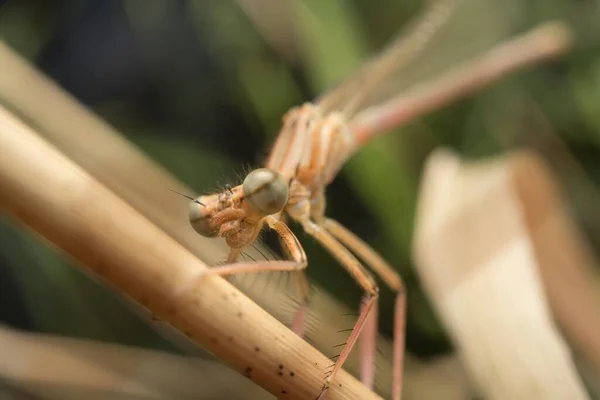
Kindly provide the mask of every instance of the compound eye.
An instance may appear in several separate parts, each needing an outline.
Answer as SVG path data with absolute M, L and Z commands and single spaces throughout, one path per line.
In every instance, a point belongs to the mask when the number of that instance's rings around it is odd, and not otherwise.
M 202 203 L 199 196 L 199 198 L 195 200 L 190 202 L 189 209 L 189 219 L 192 226 L 195 231 L 201 235 L 205 237 L 214 237 L 218 235 L 218 231 L 212 228 L 210 224 L 210 220 L 209 216 L 206 212 L 206 207 L 200 203 Z
M 253 209 L 262 215 L 271 215 L 280 212 L 286 205 L 288 198 L 288 189 L 286 181 L 282 175 L 272 170 L 266 168 L 262 168 L 253 171 L 244 179 L 243 186 L 244 198 Z

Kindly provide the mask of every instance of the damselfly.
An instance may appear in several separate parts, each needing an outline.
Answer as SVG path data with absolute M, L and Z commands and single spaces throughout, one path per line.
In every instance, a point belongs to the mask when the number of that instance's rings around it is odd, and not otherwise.
M 281 131 L 264 166 L 249 173 L 241 185 L 227 188 L 221 193 L 200 196 L 190 203 L 190 221 L 195 230 L 203 236 L 224 238 L 230 249 L 226 264 L 211 268 L 207 274 L 229 275 L 269 271 L 287 271 L 295 273 L 302 301 L 294 317 L 291 329 L 299 335 L 303 335 L 307 312 L 309 285 L 304 273 L 308 265 L 307 257 L 299 241 L 286 224 L 287 219 L 296 222 L 334 256 L 364 291 L 364 302 L 359 316 L 347 341 L 324 383 L 318 399 L 325 397 L 330 385 L 359 338 L 365 338 L 361 379 L 368 387 L 373 385 L 375 348 L 374 335 L 361 335 L 365 330 L 376 331 L 376 311 L 379 289 L 367 266 L 396 293 L 394 339 L 393 399 L 400 399 L 402 390 L 406 302 L 403 283 L 397 272 L 367 244 L 338 222 L 325 216 L 325 189 L 351 155 L 375 136 L 477 89 L 499 77 L 522 67 L 560 54 L 568 45 L 568 33 L 560 24 L 550 23 L 498 45 L 475 58 L 473 50 L 488 46 L 492 42 L 483 29 L 481 35 L 466 36 L 460 45 L 461 57 L 471 60 L 422 84 L 411 86 L 400 95 L 396 94 L 381 102 L 377 98 L 388 86 L 389 78 L 408 67 L 439 37 L 460 8 L 496 7 L 495 2 L 466 0 L 442 0 L 434 3 L 413 26 L 410 33 L 403 35 L 351 77 L 317 100 L 292 109 L 284 117 Z M 264 227 L 277 232 L 288 259 L 259 262 L 238 262 L 243 249 L 254 241 Z M 473 22 L 463 13 L 463 24 Z M 497 32 L 496 38 L 507 34 Z

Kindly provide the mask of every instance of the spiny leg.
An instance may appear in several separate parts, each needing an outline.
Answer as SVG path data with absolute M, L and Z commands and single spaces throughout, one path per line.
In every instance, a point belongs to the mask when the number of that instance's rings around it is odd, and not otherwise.
M 269 215 L 265 220 L 270 228 L 276 231 L 279 236 L 287 254 L 292 259 L 284 261 L 280 260 L 275 261 L 255 262 L 236 262 L 242 249 L 231 249 L 227 259 L 227 264 L 213 267 L 202 273 L 199 279 L 203 279 L 211 275 L 228 276 L 246 273 L 251 273 L 272 271 L 287 272 L 292 272 L 296 273 L 298 285 L 302 299 L 302 304 L 296 313 L 292 326 L 292 330 L 301 337 L 303 333 L 304 321 L 306 319 L 309 290 L 308 281 L 305 276 L 304 271 L 307 266 L 307 259 L 304 250 L 296 237 L 286 224 Z M 190 290 L 197 285 L 198 279 L 188 285 L 182 292 Z
M 358 318 L 352 330 L 352 332 L 335 363 L 330 375 L 326 380 L 325 384 L 317 400 L 324 399 L 329 388 L 331 382 L 341 368 L 355 344 L 361 332 L 369 318 L 372 311 L 377 302 L 378 296 L 378 290 L 377 286 L 367 271 L 363 267 L 358 259 L 333 236 L 323 228 L 315 223 L 307 219 L 299 220 L 307 234 L 312 236 L 332 254 L 350 274 L 363 289 L 366 293 L 365 300 Z
M 364 385 L 373 390 L 374 383 L 375 369 L 376 343 L 378 328 L 378 304 L 375 304 L 371 313 L 365 324 L 362 334 L 359 339 L 360 361 L 361 370 L 360 374 L 360 378 Z
M 294 276 L 301 300 L 297 305 L 292 322 L 290 327 L 292 331 L 304 339 L 304 332 L 307 322 L 308 314 L 310 287 L 308 279 L 305 273 L 305 268 L 294 271 Z M 296 245 L 291 247 L 286 244 L 286 238 L 291 234 L 293 235 L 287 226 L 288 219 L 285 213 L 279 216 L 278 223 L 272 227 L 279 235 L 280 244 L 285 256 L 289 259 L 296 259 L 293 252 L 289 250 L 301 246 L 300 243 L 296 240 Z M 276 228 L 282 224 L 284 229 L 280 232 Z M 304 256 L 305 262 L 307 258 Z
M 394 330 L 394 339 L 393 380 L 392 395 L 394 400 L 400 400 L 402 393 L 402 385 L 404 358 L 405 330 L 406 312 L 406 294 L 404 285 L 400 277 L 390 265 L 374 250 L 357 236 L 335 220 L 329 219 L 324 219 L 321 225 L 360 258 L 393 290 L 397 293 L 395 307 Z M 374 368 L 367 366 L 360 371 L 366 374 L 374 372 Z M 365 347 L 371 348 L 373 353 L 375 352 L 375 341 L 370 345 L 365 343 Z M 372 377 L 365 377 L 365 379 L 372 379 Z
M 266 220 L 270 227 L 276 231 L 279 235 L 280 240 L 286 256 L 294 260 L 302 260 L 304 267 L 295 271 L 295 276 L 301 299 L 301 302 L 296 311 L 291 326 L 292 331 L 303 338 L 308 314 L 309 284 L 305 272 L 307 265 L 307 260 L 303 249 L 296 237 L 285 223 L 272 217 Z

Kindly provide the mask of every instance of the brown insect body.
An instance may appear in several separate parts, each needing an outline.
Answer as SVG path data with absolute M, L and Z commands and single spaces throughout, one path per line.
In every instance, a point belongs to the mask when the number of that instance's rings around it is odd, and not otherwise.
M 355 151 L 382 131 L 436 107 L 453 97 L 468 93 L 500 74 L 556 54 L 569 42 L 565 30 L 553 25 L 545 26 L 494 50 L 480 59 L 464 78 L 447 81 L 440 77 L 440 90 L 425 85 L 406 95 L 399 95 L 383 103 L 364 107 L 376 90 L 394 70 L 410 61 L 421 51 L 446 22 L 456 5 L 454 0 L 439 0 L 434 3 L 409 36 L 396 41 L 350 79 L 312 104 L 308 103 L 290 110 L 283 118 L 283 125 L 263 169 L 253 170 L 244 180 L 243 184 L 216 194 L 198 197 L 190 206 L 190 221 L 197 232 L 204 236 L 219 236 L 225 239 L 230 248 L 227 264 L 211 268 L 207 274 L 227 275 L 269 271 L 294 272 L 302 300 L 292 323 L 291 329 L 302 337 L 306 323 L 309 289 L 304 271 L 308 263 L 302 246 L 284 221 L 289 217 L 299 223 L 304 231 L 329 251 L 365 292 L 360 314 L 339 356 L 329 371 L 317 400 L 324 400 L 332 382 L 359 338 L 364 339 L 361 349 L 361 381 L 373 388 L 374 374 L 378 287 L 366 265 L 391 289 L 397 293 L 395 306 L 392 397 L 397 400 L 401 399 L 404 352 L 406 308 L 406 295 L 402 280 L 394 268 L 358 237 L 338 222 L 325 216 L 325 188 L 335 177 L 345 162 Z M 238 262 L 242 248 L 254 241 L 265 225 L 279 234 L 287 260 Z M 515 53 L 523 56 L 512 59 Z

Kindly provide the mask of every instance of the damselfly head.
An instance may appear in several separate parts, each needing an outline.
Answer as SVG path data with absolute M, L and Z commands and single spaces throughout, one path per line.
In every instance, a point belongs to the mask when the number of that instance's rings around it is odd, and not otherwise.
M 284 209 L 288 199 L 288 186 L 284 177 L 277 172 L 266 168 L 260 168 L 249 173 L 244 180 L 242 187 L 244 199 L 253 210 L 258 213 L 265 216 L 275 214 Z

